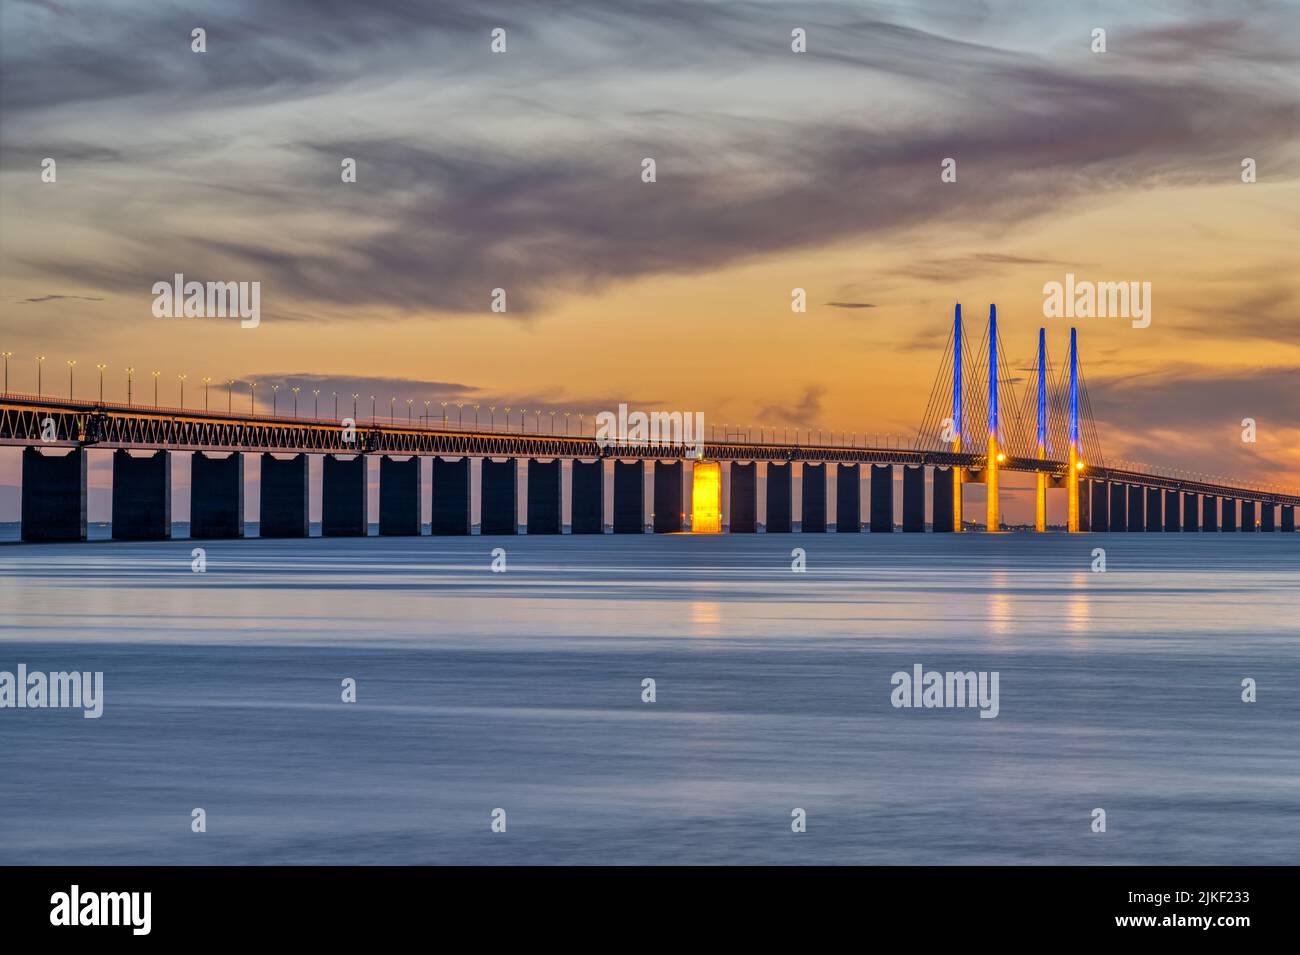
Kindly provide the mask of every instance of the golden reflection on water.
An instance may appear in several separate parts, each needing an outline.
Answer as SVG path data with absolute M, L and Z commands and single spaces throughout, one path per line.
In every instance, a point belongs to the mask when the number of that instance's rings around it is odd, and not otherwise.
M 721 635 L 721 604 L 714 601 L 696 601 L 691 602 L 689 606 L 690 635 L 697 637 L 716 637 Z

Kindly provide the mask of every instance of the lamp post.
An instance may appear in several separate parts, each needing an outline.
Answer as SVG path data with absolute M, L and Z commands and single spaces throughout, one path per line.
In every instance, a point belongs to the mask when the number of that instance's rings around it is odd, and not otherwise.
M 353 403 L 354 401 L 353 418 L 354 424 L 357 416 L 357 400 L 359 397 L 359 393 L 352 393 Z
M 273 416 L 276 416 L 277 412 L 277 405 L 278 391 L 281 386 L 277 383 L 272 384 L 273 400 Z
M 442 409 L 442 425 L 445 430 L 447 423 L 447 401 L 440 402 Z
M 250 390 L 250 413 L 255 413 L 255 394 L 256 382 L 249 380 Z
M 511 410 L 509 406 L 505 406 L 505 430 L 509 432 L 510 426 L 510 410 Z
M 184 410 L 184 383 L 187 377 L 186 373 L 181 373 L 177 376 L 180 383 L 180 409 Z
M 458 428 L 462 428 L 463 407 L 463 403 L 457 403 L 458 413 Z
M 71 400 L 73 396 L 73 371 L 78 361 L 74 359 L 70 359 L 66 361 L 69 368 L 69 399 Z
M 394 421 L 394 412 L 396 397 L 392 396 L 390 399 L 390 426 Z
M 570 412 L 565 411 L 564 414 L 566 430 L 566 436 L 570 435 L 569 434 L 569 426 Z
M 228 397 L 228 414 L 233 412 L 233 385 L 236 381 L 233 379 L 227 379 Z
M 476 404 L 473 406 L 475 413 L 475 428 L 478 429 L 479 425 L 479 413 L 480 405 Z
M 372 419 L 371 417 L 372 424 L 376 422 L 377 417 L 376 412 L 376 397 L 373 393 L 371 396 L 372 404 Z
M 412 413 L 413 399 L 406 399 L 406 403 L 408 407 L 408 427 L 410 427 L 412 423 Z
M 491 427 L 494 432 L 495 430 L 495 406 L 489 406 L 490 413 Z
M 99 373 L 99 402 L 103 404 L 103 373 L 108 366 L 103 363 L 97 363 L 96 368 Z
M 9 389 L 8 384 L 8 378 L 9 360 L 13 355 L 13 353 L 7 351 L 0 354 L 2 354 L 4 366 L 4 393 L 8 394 Z
M 125 369 L 128 380 L 128 405 L 132 405 L 133 391 L 133 377 L 134 367 L 128 367 Z
M 204 385 L 204 410 L 206 413 L 209 409 L 209 387 L 212 380 L 210 376 L 205 376 L 201 379 Z
M 158 383 L 161 373 L 160 371 L 156 370 L 151 373 L 153 378 L 154 386 L 154 405 L 156 409 L 159 405 L 158 396 Z
M 554 434 L 555 432 L 555 418 L 556 412 L 551 410 L 550 415 L 551 420 L 549 433 Z
M 429 413 L 430 400 L 425 400 L 424 403 L 425 409 L 425 413 L 424 417 L 425 427 L 431 427 L 431 421 Z
M 42 382 L 42 375 L 43 363 L 46 359 L 46 356 L 40 355 L 36 358 L 38 365 L 38 386 L 37 393 L 38 399 L 42 394 L 43 385 Z
M 298 395 L 300 390 L 300 386 L 294 386 L 291 388 L 294 398 L 294 408 L 293 415 L 296 419 L 298 415 Z

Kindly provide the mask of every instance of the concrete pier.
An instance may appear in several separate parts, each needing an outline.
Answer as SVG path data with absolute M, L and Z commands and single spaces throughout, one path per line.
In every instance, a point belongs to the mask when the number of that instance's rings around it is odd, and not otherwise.
M 1186 532 L 1195 532 L 1199 530 L 1200 510 L 1199 496 L 1195 493 L 1185 492 L 1182 497 L 1182 529 Z
M 571 492 L 571 534 L 602 534 L 604 529 L 604 461 L 585 462 L 574 460 L 572 467 Z
M 1091 480 L 1091 487 L 1090 530 L 1094 532 L 1109 532 L 1110 528 L 1110 483 L 1102 480 Z
M 1178 532 L 1181 528 L 1181 504 L 1179 492 L 1171 489 L 1165 489 L 1164 494 L 1164 531 L 1169 532 Z
M 355 455 L 350 458 L 330 454 L 323 456 L 321 529 L 322 537 L 345 537 L 368 536 L 367 483 L 367 458 L 363 455 Z
M 1093 482 L 1087 478 L 1079 480 L 1078 494 L 1079 532 L 1089 532 L 1092 528 L 1092 496 L 1091 487 Z
M 729 529 L 731 533 L 757 533 L 757 464 L 732 462 L 730 467 L 729 508 Z
M 265 538 L 296 538 L 309 536 L 309 514 L 308 505 L 309 493 L 307 456 L 301 453 L 286 459 L 279 459 L 270 453 L 261 453 L 261 459 L 259 535 Z
M 835 483 L 836 505 L 836 532 L 858 534 L 861 530 L 861 466 L 857 464 L 846 464 L 842 463 L 837 465 Z
M 1219 498 L 1214 495 L 1202 495 L 1202 509 L 1201 530 L 1207 532 L 1218 532 L 1219 516 Z
M 925 501 L 924 488 L 925 468 L 921 467 L 904 466 L 902 471 L 903 479 L 903 513 L 902 530 L 908 533 L 920 533 L 924 531 L 925 515 Z
M 413 456 L 401 460 L 385 455 L 380 458 L 379 475 L 379 534 L 383 536 L 419 536 L 421 532 L 421 477 L 420 458 Z
M 517 462 L 513 457 L 500 462 L 485 457 L 482 462 L 481 485 L 481 510 L 480 531 L 481 535 L 514 535 L 518 533 Z
M 767 478 L 766 482 L 767 498 L 766 533 L 792 533 L 792 466 L 788 464 L 780 464 L 768 462 L 767 467 Z
M 1259 503 L 1260 525 L 1261 532 L 1276 532 L 1276 506 L 1270 503 Z
M 111 537 L 116 540 L 168 540 L 172 537 L 171 464 L 171 452 L 161 450 L 144 457 L 133 457 L 129 451 L 118 449 L 113 454 L 112 504 Z
M 1127 507 L 1128 499 L 1127 486 L 1118 482 L 1109 482 L 1109 531 L 1114 532 L 1123 532 L 1127 530 Z
M 559 459 L 546 462 L 530 459 L 527 466 L 527 535 L 557 535 L 562 533 L 562 467 Z
M 1221 527 L 1223 532 L 1231 532 L 1238 530 L 1238 515 L 1237 500 L 1229 497 L 1223 497 L 1221 503 Z
M 653 489 L 653 520 L 652 525 L 654 533 L 673 533 L 682 531 L 685 508 L 683 492 L 683 470 L 681 461 L 655 462 Z
M 934 532 L 953 532 L 953 470 L 935 468 L 932 472 L 932 528 Z
M 1253 532 L 1257 531 L 1256 520 L 1256 505 L 1254 501 L 1246 501 L 1244 500 L 1240 502 L 1240 529 L 1244 532 Z
M 1128 503 L 1126 528 L 1128 532 L 1141 532 L 1145 530 L 1145 495 L 1144 488 L 1138 485 L 1127 485 L 1127 491 Z
M 614 465 L 613 513 L 613 531 L 617 534 L 643 534 L 645 530 L 644 516 L 646 479 L 644 462 L 638 461 L 616 461 Z
M 825 465 L 804 463 L 803 468 L 801 496 L 802 502 L 801 531 L 805 533 L 825 533 L 827 529 L 827 487 L 828 477 Z
M 870 483 L 870 528 L 872 533 L 893 533 L 893 467 L 889 465 L 872 465 Z
M 65 455 L 44 455 L 37 448 L 27 447 L 22 452 L 21 540 L 34 542 L 81 541 L 87 538 L 87 456 L 84 448 L 76 448 Z
M 442 536 L 464 536 L 471 534 L 471 500 L 470 461 L 468 457 L 450 460 L 435 456 L 432 460 L 431 487 L 431 534 Z
M 1160 488 L 1146 488 L 1146 531 L 1151 532 L 1157 532 L 1163 530 L 1163 496 Z
M 190 536 L 194 539 L 226 539 L 241 538 L 245 536 L 244 455 L 237 452 L 222 458 L 195 451 L 191 458 L 191 483 Z
M 1281 508 L 1281 531 L 1287 533 L 1294 533 L 1296 529 L 1296 516 L 1295 507 L 1291 505 L 1283 505 Z

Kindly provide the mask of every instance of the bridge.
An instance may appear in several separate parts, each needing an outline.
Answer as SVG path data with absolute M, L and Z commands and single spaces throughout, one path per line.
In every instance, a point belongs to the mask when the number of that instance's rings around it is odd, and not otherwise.
M 1065 492 L 1068 532 L 1293 531 L 1300 494 L 1242 482 L 1159 473 L 1104 462 L 1072 329 L 1067 360 L 1059 368 L 1049 360 L 1045 329 L 1039 332 L 1037 363 L 1018 402 L 992 308 L 982 342 L 973 349 L 959 307 L 921 425 L 910 447 L 872 447 L 853 439 L 817 443 L 726 435 L 691 445 L 592 435 L 530 432 L 454 425 L 371 420 L 306 418 L 108 403 L 4 392 L 0 397 L 0 445 L 22 447 L 22 539 L 29 541 L 76 541 L 87 537 L 87 451 L 112 450 L 112 536 L 116 539 L 169 539 L 172 533 L 171 455 L 191 453 L 191 538 L 244 537 L 244 455 L 260 454 L 260 536 L 308 537 L 310 489 L 308 455 L 322 456 L 321 532 L 325 536 L 364 536 L 369 533 L 367 457 L 379 457 L 379 534 L 421 535 L 423 501 L 429 501 L 434 535 L 604 533 L 894 532 L 895 476 L 902 469 L 902 532 L 960 532 L 972 528 L 963 515 L 963 487 L 986 484 L 985 530 L 1002 531 L 999 482 L 1004 470 L 1035 474 L 1037 532 L 1047 531 L 1047 494 Z M 427 485 L 419 463 L 422 457 L 432 458 Z M 932 520 L 925 520 L 928 483 Z

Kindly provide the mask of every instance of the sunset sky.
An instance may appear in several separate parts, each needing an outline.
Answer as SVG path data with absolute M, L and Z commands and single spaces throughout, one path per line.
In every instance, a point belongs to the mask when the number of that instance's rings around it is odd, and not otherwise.
M 97 363 L 107 363 L 105 398 L 125 401 L 127 365 L 137 368 L 136 398 L 151 397 L 150 371 L 161 370 L 163 404 L 174 404 L 185 372 L 187 406 L 202 406 L 200 378 L 254 380 L 268 411 L 272 384 L 333 392 L 413 399 L 592 413 L 618 405 L 704 411 L 706 422 L 916 435 L 957 301 L 977 337 L 994 302 L 1012 367 L 1029 363 L 1042 324 L 1056 356 L 1064 356 L 1071 320 L 1043 318 L 1043 284 L 1074 272 L 1080 280 L 1151 282 L 1154 312 L 1148 329 L 1114 317 L 1075 320 L 1106 458 L 1300 486 L 1300 34 L 1294 2 L 1080 3 L 980 2 L 864 3 L 590 0 L 548 3 L 226 0 L 206 3 L 5 1 L 0 39 L 0 351 L 11 351 L 10 389 L 35 392 L 36 354 L 46 355 L 45 392 L 67 395 L 67 359 L 76 359 L 76 395 L 95 397 Z M 190 279 L 261 282 L 261 326 L 246 330 L 231 320 L 154 318 L 152 285 L 178 273 Z M 0 484 L 18 484 L 17 451 L 1 449 Z M 791 313 L 792 288 L 807 289 L 808 312 Z M 489 311 L 494 287 L 507 289 L 508 312 Z M 1258 443 L 1241 442 L 1244 417 L 1258 421 Z M 791 52 L 792 29 L 807 30 L 807 53 Z M 57 160 L 57 182 L 41 182 L 42 158 Z M 343 158 L 356 158 L 357 182 L 340 181 Z M 941 161 L 956 159 L 957 182 L 940 182 Z M 490 52 L 491 31 L 505 28 L 507 52 Z M 206 29 L 207 53 L 191 52 L 193 28 Z M 1245 157 L 1257 161 L 1257 183 L 1241 182 Z M 657 182 L 642 182 L 643 158 L 656 159 Z M 1106 53 L 1092 52 L 1093 29 L 1106 29 Z M 1024 499 L 1013 497 L 1006 517 L 1025 519 Z

